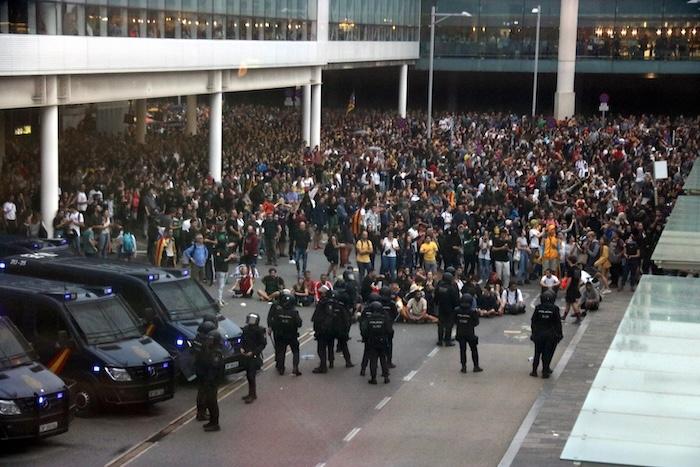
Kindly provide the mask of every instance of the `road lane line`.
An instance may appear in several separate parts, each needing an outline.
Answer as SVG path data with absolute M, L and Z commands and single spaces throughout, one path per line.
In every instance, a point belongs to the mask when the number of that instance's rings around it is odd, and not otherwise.
M 380 410 L 391 400 L 391 396 L 387 396 L 378 403 L 376 407 L 375 405 L 375 410 Z
M 360 427 L 356 427 L 352 429 L 343 439 L 344 442 L 348 443 L 358 434 L 361 429 Z
M 123 464 L 123 466 L 126 466 L 130 464 L 136 460 L 152 448 L 158 444 L 158 442 L 154 442 L 156 443 L 150 443 L 143 449 L 135 455 L 131 457 L 128 461 Z
M 427 357 L 432 357 L 438 353 L 439 349 L 439 347 L 435 347 L 432 351 L 427 354 Z
M 324 462 L 322 463 L 315 464 L 317 465 L 314 467 L 325 467 L 326 465 L 326 463 Z
M 104 467 L 120 466 L 124 466 L 135 456 L 137 456 L 149 449 L 161 439 L 169 434 L 178 430 L 182 426 L 191 422 L 196 417 L 196 406 L 193 406 L 171 421 L 164 427 L 153 433 L 141 441 L 137 443 L 125 452 L 106 463 Z M 222 401 L 246 385 L 248 381 L 244 378 L 237 378 L 223 386 L 218 390 L 217 397 L 218 401 Z M 303 333 L 300 337 L 300 347 L 313 340 L 313 332 L 310 330 Z M 262 370 L 268 369 L 274 365 L 274 351 L 270 356 L 266 357 L 263 362 L 265 365 Z
M 417 373 L 417 370 L 413 370 L 407 374 L 403 379 L 403 381 L 407 382 L 411 380 Z

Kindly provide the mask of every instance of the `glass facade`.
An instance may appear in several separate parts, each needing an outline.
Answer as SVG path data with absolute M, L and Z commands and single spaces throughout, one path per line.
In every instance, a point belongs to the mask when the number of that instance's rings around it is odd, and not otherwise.
M 338 41 L 418 41 L 420 0 L 330 0 L 329 23 L 329 40 Z
M 316 40 L 316 10 L 317 0 L 79 0 L 57 1 L 25 0 L 0 0 L 0 33 L 159 38 L 194 39 L 265 40 L 290 40 L 299 41 Z
M 576 54 L 582 59 L 592 58 L 622 60 L 700 60 L 700 4 L 681 0 L 580 0 Z M 532 13 L 533 8 L 541 6 L 540 57 L 547 59 L 556 59 L 558 45 L 560 0 L 438 0 L 438 12 L 469 12 L 473 16 L 449 18 L 436 27 L 435 42 L 435 57 L 534 58 L 537 14 Z M 430 0 L 422 0 L 422 45 L 425 56 L 429 45 Z

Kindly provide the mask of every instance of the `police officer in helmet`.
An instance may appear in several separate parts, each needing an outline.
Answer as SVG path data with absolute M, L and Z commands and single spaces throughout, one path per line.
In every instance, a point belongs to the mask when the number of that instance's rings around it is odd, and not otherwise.
M 552 290 L 547 290 L 541 294 L 540 300 L 540 304 L 536 306 L 531 319 L 531 328 L 532 332 L 531 337 L 535 347 L 535 352 L 532 367 L 532 372 L 529 374 L 534 377 L 538 376 L 537 372 L 541 357 L 542 363 L 542 378 L 548 378 L 552 372 L 550 368 L 550 364 L 558 343 L 563 337 L 559 306 L 555 305 L 556 294 Z
M 377 384 L 376 376 L 377 372 L 377 359 L 381 366 L 385 384 L 389 383 L 389 370 L 387 364 L 387 351 L 391 330 L 390 323 L 386 314 L 380 302 L 375 301 L 368 305 L 368 315 L 361 325 L 361 331 L 369 361 L 371 378 L 368 384 Z
M 210 321 L 203 321 L 198 327 L 196 336 L 192 343 L 192 352 L 194 355 L 194 365 L 198 388 L 196 402 L 197 413 L 196 418 L 197 421 L 203 421 L 208 420 L 205 398 L 206 389 L 205 376 L 207 370 L 206 361 L 206 354 L 205 350 L 208 333 L 217 329 L 217 325 Z
M 299 351 L 298 330 L 302 325 L 302 320 L 296 307 L 296 301 L 294 297 L 288 290 L 284 290 L 280 296 L 278 303 L 272 305 L 267 317 L 268 333 L 273 336 L 273 341 L 275 349 L 275 355 L 276 367 L 279 374 L 283 375 L 285 371 L 285 356 L 287 347 L 290 346 L 293 356 L 293 374 L 300 377 L 302 373 L 299 370 Z
M 337 344 L 339 351 L 343 354 L 346 364 L 346 368 L 355 367 L 352 362 L 347 343 L 349 339 L 349 334 L 352 323 L 352 310 L 349 305 L 335 296 L 333 291 L 329 291 L 329 301 L 328 306 L 332 314 L 332 334 L 333 339 L 337 339 Z M 329 366 L 332 368 L 332 361 Z
M 391 328 L 387 350 L 387 364 L 389 368 L 395 368 L 393 361 L 393 343 L 394 333 L 393 324 L 399 316 L 399 311 L 392 297 L 390 286 L 383 286 L 380 290 L 380 301 L 389 321 L 389 325 Z
M 466 364 L 467 360 L 466 355 L 466 348 L 468 343 L 470 349 L 474 372 L 480 372 L 484 370 L 479 366 L 479 358 L 477 346 L 479 337 L 475 335 L 475 327 L 479 325 L 479 316 L 478 311 L 473 307 L 474 300 L 470 294 L 464 294 L 460 299 L 459 306 L 455 308 L 456 338 L 459 344 L 460 350 L 461 373 L 467 373 Z
M 262 359 L 261 354 L 267 343 L 265 328 L 259 325 L 260 319 L 259 314 L 251 313 L 246 316 L 246 324 L 243 328 L 241 347 L 242 357 L 242 363 L 246 371 L 246 375 L 248 383 L 249 391 L 248 395 L 242 397 L 246 404 L 252 403 L 257 399 L 256 382 L 256 373 L 262 366 Z
M 320 359 L 320 363 L 318 367 L 312 370 L 313 373 L 321 374 L 327 372 L 328 366 L 328 360 L 330 360 L 331 368 L 334 356 L 333 351 L 332 323 L 333 317 L 330 299 L 330 291 L 327 287 L 323 286 L 319 288 L 319 299 L 311 319 L 313 324 L 314 335 L 317 342 L 317 351 Z
M 221 349 L 221 334 L 216 330 L 212 330 L 207 333 L 202 358 L 202 371 L 199 376 L 201 379 L 201 387 L 203 387 L 203 399 L 204 407 L 209 413 L 209 422 L 203 426 L 205 431 L 219 431 L 219 412 L 217 396 L 218 386 L 223 376 L 223 357 Z
M 459 302 L 459 291 L 454 281 L 454 277 L 450 272 L 445 272 L 441 280 L 437 285 L 435 292 L 435 299 L 438 309 L 438 338 L 437 345 L 442 346 L 444 341 L 444 346 L 454 346 L 452 339 L 452 330 L 454 322 L 454 310 Z
M 374 292 L 369 295 L 367 302 L 362 309 L 359 319 L 359 325 L 361 330 L 371 315 L 372 311 L 371 304 L 376 302 L 381 304 L 381 297 L 378 293 Z M 367 344 L 365 336 L 362 334 L 362 341 L 365 345 L 361 362 L 360 376 L 365 376 L 367 367 L 369 362 L 369 357 Z M 383 311 L 384 307 L 382 307 Z

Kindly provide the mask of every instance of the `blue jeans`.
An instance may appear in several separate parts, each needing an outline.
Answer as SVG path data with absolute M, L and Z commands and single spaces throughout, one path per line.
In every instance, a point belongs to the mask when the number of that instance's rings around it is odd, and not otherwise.
M 98 248 L 99 256 L 105 259 L 108 255 L 109 251 L 108 247 L 110 242 L 110 232 L 102 231 L 99 238 Z
M 381 270 L 383 274 L 389 274 L 392 280 L 396 278 L 397 260 L 396 256 L 388 256 L 382 255 L 382 266 Z
M 294 259 L 296 263 L 296 267 L 298 274 L 303 273 L 307 268 L 307 264 L 308 254 L 306 249 L 296 248 L 295 250 Z M 302 260 L 303 262 L 303 268 L 302 265 Z
M 520 251 L 520 259 L 518 263 L 517 281 L 522 282 L 529 279 L 527 275 L 527 271 L 529 260 L 529 254 L 524 251 Z
M 357 262 L 359 273 L 359 281 L 362 282 L 362 281 L 372 268 L 370 263 Z
M 489 276 L 491 272 L 491 260 L 482 258 L 479 258 L 479 265 L 480 279 L 484 284 L 488 282 Z

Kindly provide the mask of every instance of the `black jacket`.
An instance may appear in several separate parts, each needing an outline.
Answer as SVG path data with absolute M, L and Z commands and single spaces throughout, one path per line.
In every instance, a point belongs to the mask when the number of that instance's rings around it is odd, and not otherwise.
M 212 349 L 206 348 L 200 353 L 197 377 L 201 378 L 201 382 L 207 384 L 215 384 L 220 381 L 224 374 L 223 371 L 224 365 L 223 360 L 223 356 L 220 349 L 216 348 Z
M 388 319 L 386 313 L 382 311 L 382 312 L 371 313 L 362 322 L 360 328 L 363 339 L 370 347 L 385 347 L 389 344 L 390 336 L 392 331 L 391 327 L 391 323 Z
M 313 314 L 311 320 L 313 324 L 313 329 L 316 337 L 323 336 L 329 336 L 332 332 L 333 311 L 331 307 L 331 301 L 327 298 L 323 298 L 317 303 Z
M 562 328 L 559 307 L 553 304 L 542 303 L 536 306 L 532 316 L 531 323 L 532 336 L 533 340 L 540 339 L 550 339 L 554 338 L 558 340 L 562 339 Z
M 479 325 L 479 315 L 477 311 L 470 306 L 468 307 L 464 307 L 460 305 L 454 309 L 456 329 L 456 337 L 458 340 L 462 338 L 469 340 L 476 340 L 475 327 Z
M 255 356 L 259 356 L 266 346 L 267 345 L 267 341 L 265 333 L 265 328 L 259 325 L 252 325 L 248 324 L 242 328 L 242 341 L 241 346 L 244 352 L 252 352 Z
M 457 286 L 453 283 L 447 283 L 442 281 L 436 286 L 435 293 L 435 301 L 438 307 L 439 313 L 442 316 L 452 316 L 454 309 L 459 303 L 460 295 Z
M 302 320 L 297 309 L 293 307 L 289 309 L 286 309 L 276 304 L 271 307 L 267 317 L 267 326 L 274 332 L 275 337 L 290 338 L 294 338 L 298 336 L 298 330 L 302 325 Z

